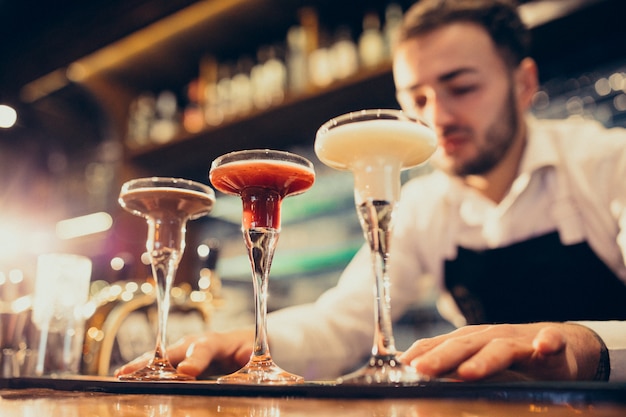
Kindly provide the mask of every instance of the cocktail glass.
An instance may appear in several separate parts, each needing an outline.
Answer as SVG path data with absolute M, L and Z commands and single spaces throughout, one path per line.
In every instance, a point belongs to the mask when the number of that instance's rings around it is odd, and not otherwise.
M 242 230 L 252 269 L 255 304 L 255 337 L 252 354 L 247 364 L 237 372 L 217 378 L 219 383 L 258 384 L 286 385 L 303 382 L 303 378 L 285 371 L 276 365 L 271 357 L 267 337 L 266 326 L 268 281 L 270 269 L 281 226 L 281 203 L 285 197 L 301 193 L 310 188 L 314 182 L 315 175 L 312 163 L 303 157 L 292 153 L 272 150 L 244 150 L 226 154 L 214 160 L 209 173 L 210 181 L 216 189 L 227 194 L 240 196 L 243 204 Z
M 119 379 L 132 381 L 185 380 L 194 379 L 193 377 L 179 373 L 171 364 L 166 353 L 166 338 L 167 324 L 170 306 L 170 292 L 180 260 L 184 252 L 185 244 L 186 225 L 188 221 L 207 215 L 211 210 L 215 201 L 215 194 L 209 186 L 185 179 L 157 177 L 133 179 L 123 184 L 119 197 L 119 204 L 130 213 L 145 218 L 148 225 L 148 232 L 146 247 L 151 263 L 153 276 L 156 286 L 158 321 L 156 345 L 153 358 L 145 367 L 132 373 L 120 376 Z
M 393 216 L 400 195 L 401 171 L 415 166 L 427 160 L 436 149 L 436 135 L 426 124 L 410 117 L 398 110 L 366 110 L 345 114 L 332 119 L 321 126 L 316 134 L 315 151 L 321 161 L 332 168 L 351 171 L 354 177 L 355 191 L 355 202 L 358 216 L 366 240 L 370 247 L 373 270 L 375 278 L 375 338 L 368 363 L 354 372 L 338 379 L 338 383 L 363 384 L 409 384 L 425 380 L 414 369 L 398 361 L 392 327 L 390 309 L 391 301 L 390 280 L 388 274 L 389 245 L 393 227 Z

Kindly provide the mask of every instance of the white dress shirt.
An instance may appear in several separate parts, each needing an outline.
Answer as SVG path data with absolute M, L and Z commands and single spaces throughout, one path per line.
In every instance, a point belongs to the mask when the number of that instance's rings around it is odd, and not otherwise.
M 390 258 L 392 316 L 396 320 L 414 303 L 438 298 L 437 306 L 443 316 L 457 326 L 465 323 L 443 284 L 443 260 L 455 258 L 458 246 L 474 249 L 498 248 L 557 230 L 564 245 L 586 241 L 597 255 L 626 284 L 626 129 L 605 129 L 596 122 L 538 120 L 528 117 L 529 135 L 519 174 L 504 199 L 497 204 L 464 185 L 458 180 L 437 171 L 411 180 L 404 186 L 396 220 Z M 281 367 L 310 379 L 333 378 L 358 365 L 368 353 L 373 343 L 374 315 L 373 279 L 369 252 L 363 247 L 344 271 L 336 287 L 329 289 L 315 303 L 287 308 L 269 315 L 268 322 L 272 355 Z M 581 322 L 599 334 L 608 347 L 611 365 L 611 380 L 626 380 L 626 321 L 608 322 Z

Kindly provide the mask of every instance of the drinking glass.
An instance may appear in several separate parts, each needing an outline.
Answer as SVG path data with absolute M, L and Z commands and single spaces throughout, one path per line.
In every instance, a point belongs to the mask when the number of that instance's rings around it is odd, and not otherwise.
M 226 154 L 216 159 L 212 163 L 209 175 L 211 182 L 216 189 L 225 193 L 240 196 L 243 204 L 242 230 L 252 269 L 255 304 L 255 336 L 253 352 L 248 363 L 235 373 L 218 378 L 218 383 L 263 384 L 290 384 L 303 382 L 303 377 L 288 373 L 276 365 L 271 357 L 267 339 L 266 326 L 268 280 L 271 265 L 281 226 L 281 203 L 285 197 L 301 193 L 310 188 L 314 182 L 315 175 L 312 163 L 303 157 L 289 152 L 270 150 L 244 150 Z
M 389 245 L 393 227 L 393 216 L 400 195 L 401 171 L 417 165 L 427 160 L 436 149 L 436 135 L 425 123 L 408 116 L 399 110 L 379 109 L 348 113 L 329 120 L 318 129 L 314 145 L 316 154 L 321 161 L 332 168 L 351 171 L 354 177 L 355 203 L 359 220 L 366 240 L 369 245 L 375 281 L 375 338 L 368 363 L 356 371 L 338 379 L 338 383 L 363 384 L 410 384 L 424 379 L 413 369 L 399 362 L 397 358 L 390 311 L 391 299 L 388 271 Z
M 35 370 L 35 375 L 54 375 L 77 374 L 79 370 L 84 335 L 85 313 L 84 309 L 88 300 L 92 269 L 92 262 L 88 257 L 66 253 L 46 253 L 38 256 L 32 311 L 32 322 L 39 333 L 39 345 Z
M 132 214 L 146 218 L 148 229 L 146 247 L 150 260 L 157 293 L 158 324 L 156 345 L 153 358 L 145 367 L 132 373 L 120 376 L 119 379 L 132 381 L 185 380 L 193 379 L 193 377 L 178 373 L 169 361 L 166 352 L 166 335 L 167 323 L 170 306 L 170 293 L 179 262 L 184 252 L 187 221 L 207 215 L 211 210 L 215 201 L 215 194 L 209 186 L 185 179 L 161 177 L 133 179 L 123 184 L 119 198 L 120 205 Z

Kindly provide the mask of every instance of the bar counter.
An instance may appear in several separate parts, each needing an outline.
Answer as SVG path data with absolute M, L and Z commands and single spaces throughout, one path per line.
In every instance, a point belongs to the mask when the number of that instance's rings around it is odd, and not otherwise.
M 290 387 L 261 386 L 219 385 L 211 381 L 177 382 L 121 382 L 111 378 L 76 377 L 72 379 L 34 378 L 0 379 L 0 417 L 35 417 L 58 416 L 68 417 L 149 416 L 183 417 L 224 416 L 286 417 L 295 416 L 384 416 L 435 417 L 573 416 L 626 417 L 626 384 L 618 383 L 432 383 L 409 387 L 362 387 L 334 385 L 330 383 L 309 383 Z

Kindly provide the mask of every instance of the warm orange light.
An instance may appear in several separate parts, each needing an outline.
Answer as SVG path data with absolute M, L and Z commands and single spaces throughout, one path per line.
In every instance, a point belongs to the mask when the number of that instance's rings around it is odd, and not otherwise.
M 56 227 L 56 232 L 58 237 L 65 240 L 84 236 L 109 230 L 112 225 L 112 217 L 107 213 L 101 212 L 91 214 L 70 219 L 59 221 Z

